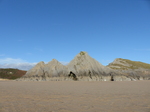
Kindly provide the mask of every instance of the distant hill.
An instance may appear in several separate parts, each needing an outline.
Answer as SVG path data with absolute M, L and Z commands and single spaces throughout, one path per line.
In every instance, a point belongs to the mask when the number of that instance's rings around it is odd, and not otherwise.
M 116 59 L 106 67 L 110 67 L 110 68 L 121 72 L 124 73 L 128 74 L 128 76 L 132 77 L 136 80 L 144 80 L 142 79 L 148 80 L 146 79 L 150 80 L 150 64 L 145 63 L 137 61 L 133 61 L 126 59 L 118 58 Z
M 137 69 L 141 69 L 139 68 L 144 69 L 150 69 L 150 64 L 145 63 L 137 61 L 133 61 L 126 59 L 118 58 L 116 59 L 111 63 L 107 66 L 113 69 L 123 70 L 127 70 L 132 69 L 132 70 Z
M 21 77 L 26 74 L 27 71 L 17 69 L 9 68 L 5 68 L 7 69 L 0 68 L 0 78 L 5 79 L 16 79 Z

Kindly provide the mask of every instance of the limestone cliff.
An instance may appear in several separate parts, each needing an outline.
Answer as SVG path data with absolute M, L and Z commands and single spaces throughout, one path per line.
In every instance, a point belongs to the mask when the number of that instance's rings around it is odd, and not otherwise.
M 45 65 L 46 64 L 42 61 L 40 62 L 31 69 L 27 71 L 27 73 L 22 77 L 29 77 L 27 78 L 35 76 L 39 77 L 43 75 L 43 68 Z
M 77 55 L 75 57 L 67 66 L 69 70 L 75 74 L 78 79 L 78 80 L 82 80 L 97 81 L 108 81 L 112 80 L 111 78 L 113 78 L 114 81 L 115 80 L 117 79 L 114 79 L 114 77 L 119 75 L 122 76 L 123 76 L 123 74 L 119 74 L 119 72 L 115 72 L 115 71 L 108 67 L 106 67 L 101 64 L 97 61 L 91 57 L 89 56 L 87 52 L 83 52 L 83 51 L 81 52 Z
M 22 78 L 21 78 L 17 80 L 33 81 L 42 81 L 57 80 L 64 80 L 66 76 L 70 73 L 69 72 L 66 66 L 63 65 L 55 59 L 53 59 L 53 60 L 46 64 L 43 63 L 45 62 L 40 62 L 34 67 L 27 72 Z
M 68 68 L 67 67 L 63 65 L 55 59 L 53 59 L 53 60 L 49 62 L 49 63 L 45 65 L 43 69 L 44 71 L 45 76 L 48 77 L 63 77 L 67 75 L 68 74 L 69 74 Z
M 141 80 L 146 79 L 146 80 L 148 79 L 149 81 L 150 77 L 150 64 L 145 63 L 137 61 L 133 61 L 126 59 L 118 58 L 116 59 L 106 67 L 109 67 L 117 71 L 119 71 L 127 74 L 129 78 L 130 77 L 131 77 L 136 80 Z
M 71 80 L 82 81 L 123 81 L 142 80 L 149 80 L 150 78 L 150 64 L 123 59 L 120 58 L 115 60 L 107 66 L 104 66 L 97 61 L 93 58 L 89 56 L 87 52 L 85 52 L 81 51 L 80 53 L 76 55 L 72 61 L 67 65 L 63 65 L 55 59 L 46 64 L 44 62 L 40 62 L 34 67 L 28 71 L 27 72 L 24 76 L 16 80 L 33 81 L 67 81 Z

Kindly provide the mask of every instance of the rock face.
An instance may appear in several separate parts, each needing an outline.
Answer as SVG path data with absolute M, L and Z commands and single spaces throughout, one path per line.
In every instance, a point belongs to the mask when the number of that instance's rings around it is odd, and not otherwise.
M 42 61 L 38 63 L 38 64 L 28 71 L 27 72 L 24 77 L 28 77 L 29 79 L 29 77 L 38 76 L 39 77 L 43 75 L 43 68 L 45 65 L 46 64 Z
M 67 74 L 68 74 L 68 70 L 66 66 L 63 65 L 55 59 L 53 59 L 53 60 L 49 62 L 49 63 L 45 65 L 43 69 L 44 69 L 44 73 L 46 77 L 62 77 Z
M 119 74 L 119 72 L 116 72 L 108 67 L 106 67 L 101 64 L 97 61 L 88 55 L 88 53 L 84 52 L 80 52 L 67 66 L 69 70 L 69 71 L 73 72 L 76 76 L 78 80 L 93 81 L 108 81 L 115 80 L 114 77 L 119 75 L 121 76 L 124 74 Z
M 40 62 L 34 67 L 27 72 L 22 78 L 18 79 L 18 80 L 22 81 L 20 80 L 31 81 L 42 81 L 57 80 L 65 80 L 65 76 L 66 78 L 69 73 L 68 69 L 67 67 L 63 65 L 55 59 L 54 59 L 47 64 L 43 63 L 45 62 Z
M 115 60 L 107 66 L 104 66 L 94 59 L 88 55 L 88 53 L 82 51 L 77 55 L 75 57 L 67 66 L 63 65 L 55 59 L 46 64 L 44 62 L 40 62 L 34 67 L 27 72 L 24 76 L 16 80 L 25 81 L 67 81 L 71 80 L 80 81 L 123 81 L 142 80 L 149 80 L 150 78 L 150 65 L 145 63 L 132 61 L 123 59 L 120 58 Z
M 116 58 L 118 59 L 116 59 L 106 67 L 109 67 L 117 71 L 119 71 L 123 73 L 126 73 L 128 77 L 129 77 L 133 80 L 150 80 L 150 64 L 145 63 L 136 61 L 132 61 L 127 59 Z
M 49 62 L 49 63 L 45 65 L 43 69 L 44 73 L 44 75 L 43 75 L 45 78 L 45 80 L 67 80 L 67 75 L 68 77 L 69 72 L 67 67 L 63 65 L 55 59 L 53 59 L 53 60 Z
M 110 69 L 104 66 L 97 61 L 91 57 L 85 52 L 81 52 L 66 66 L 70 69 L 69 70 L 73 72 L 79 76 L 89 76 L 89 72 L 91 72 L 92 76 L 94 73 L 95 75 L 98 74 L 105 75 L 109 73 L 110 71 Z

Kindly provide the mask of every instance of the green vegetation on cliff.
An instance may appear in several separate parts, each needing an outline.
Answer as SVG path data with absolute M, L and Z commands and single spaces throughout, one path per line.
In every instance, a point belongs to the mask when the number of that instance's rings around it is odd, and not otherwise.
M 80 54 L 81 55 L 85 55 L 85 52 L 81 51 Z
M 116 59 L 116 61 L 108 65 L 108 67 L 112 68 L 113 69 L 120 69 L 124 70 L 131 69 L 138 69 L 139 68 L 150 69 L 150 64 L 145 63 L 137 61 L 133 61 L 126 59 L 125 59 L 120 58 Z
M 16 79 L 22 77 L 24 74 L 25 76 L 26 71 L 15 69 L 11 68 L 3 69 L 1 67 L 0 72 L 0 78 L 5 79 L 13 79 L 11 80 Z

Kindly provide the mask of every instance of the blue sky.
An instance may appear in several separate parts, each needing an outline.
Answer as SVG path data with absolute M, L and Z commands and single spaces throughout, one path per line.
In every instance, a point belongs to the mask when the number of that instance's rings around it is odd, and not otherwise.
M 16 63 L 36 63 L 40 61 L 49 62 L 54 58 L 61 62 L 65 63 L 69 62 L 81 51 L 86 51 L 90 56 L 94 58 L 102 64 L 106 65 L 111 62 L 116 58 L 122 58 L 150 63 L 150 1 L 148 0 L 0 0 L 0 65 Z

